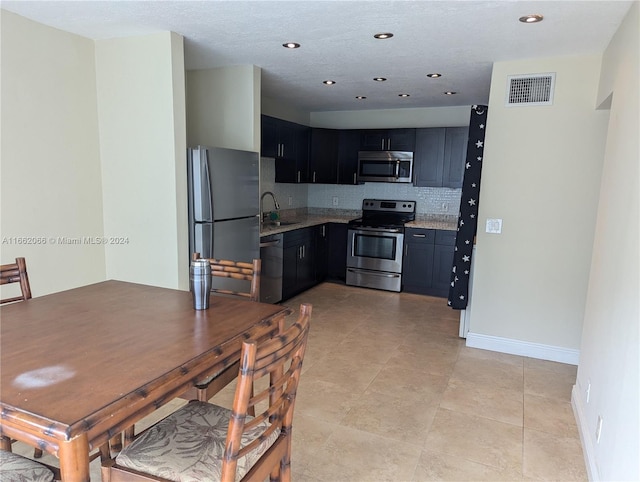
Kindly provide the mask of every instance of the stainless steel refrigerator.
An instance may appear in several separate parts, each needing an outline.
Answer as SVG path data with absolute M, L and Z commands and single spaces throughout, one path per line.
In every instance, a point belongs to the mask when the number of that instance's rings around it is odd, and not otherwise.
M 188 164 L 189 222 L 189 257 L 194 252 L 199 252 L 202 257 L 251 262 L 255 258 L 260 258 L 259 243 L 259 155 L 255 152 L 199 146 L 188 149 L 187 160 Z M 243 291 L 247 291 L 241 281 L 216 277 L 213 281 L 213 287 Z

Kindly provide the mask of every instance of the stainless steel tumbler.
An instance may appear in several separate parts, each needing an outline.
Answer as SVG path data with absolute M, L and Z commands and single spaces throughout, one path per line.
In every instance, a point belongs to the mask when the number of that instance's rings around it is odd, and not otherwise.
M 193 298 L 193 306 L 195 310 L 203 310 L 209 308 L 209 302 L 211 286 L 211 267 L 209 261 L 205 259 L 199 259 L 191 262 L 190 271 L 190 288 Z

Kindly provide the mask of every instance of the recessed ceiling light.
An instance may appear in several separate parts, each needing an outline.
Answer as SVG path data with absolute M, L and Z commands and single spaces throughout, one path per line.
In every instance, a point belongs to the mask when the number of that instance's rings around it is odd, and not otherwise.
M 392 37 L 395 35 L 392 33 L 379 33 L 374 35 L 374 38 L 379 39 L 387 39 Z
M 366 99 L 366 96 L 356 96 L 355 98 L 358 100 L 362 100 Z
M 326 80 L 322 82 L 326 85 L 334 85 L 336 82 L 332 80 Z
M 383 82 L 387 80 L 387 78 L 381 77 L 377 77 L 373 78 L 374 81 L 379 82 Z
M 453 95 L 457 94 L 457 92 L 453 91 L 445 91 L 444 94 L 447 95 Z
M 406 93 L 402 93 L 397 95 L 400 97 L 401 97 L 405 98 L 410 96 L 411 95 Z
M 535 23 L 540 22 L 545 18 L 541 15 L 537 14 L 530 14 L 532 15 L 527 15 L 519 18 L 519 21 L 525 23 Z
M 283 47 L 290 49 L 295 49 L 300 47 L 300 44 L 293 42 L 283 43 Z
M 442 74 L 438 73 L 433 73 L 425 75 L 430 78 L 438 78 L 442 76 Z

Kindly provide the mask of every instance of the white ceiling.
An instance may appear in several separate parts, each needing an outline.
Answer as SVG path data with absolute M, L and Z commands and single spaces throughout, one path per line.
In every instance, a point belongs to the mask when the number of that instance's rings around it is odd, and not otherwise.
M 487 103 L 493 61 L 598 53 L 604 50 L 633 1 L 593 0 L 582 1 L 564 0 L 549 1 L 535 0 L 470 1 L 466 0 L 366 1 L 297 0 L 285 1 L 240 1 L 236 0 L 182 1 L 1 1 L 1 7 L 44 24 L 93 39 L 140 35 L 171 30 L 185 37 L 185 67 L 189 70 L 251 63 L 261 67 L 263 95 L 306 111 L 320 111 L 455 106 Z M 520 15 L 544 14 L 544 22 L 526 25 L 518 21 Z M 394 38 L 376 41 L 373 34 L 392 31 Z M 294 50 L 282 48 L 283 42 L 299 42 L 302 48 Z M 434 72 L 444 74 L 440 79 L 426 79 L 426 74 Z M 338 82 L 331 87 L 321 84 L 327 78 Z M 387 77 L 387 82 L 373 82 L 376 76 Z M 445 90 L 457 91 L 455 96 L 442 95 Z M 356 95 L 365 95 L 367 100 L 357 101 Z M 411 94 L 408 98 L 397 97 L 401 93 Z

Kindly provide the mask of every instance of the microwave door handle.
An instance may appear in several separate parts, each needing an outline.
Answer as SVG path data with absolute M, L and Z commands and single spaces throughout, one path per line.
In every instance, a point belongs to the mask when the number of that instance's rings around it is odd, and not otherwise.
M 396 159 L 395 176 L 397 180 L 399 178 L 400 164 L 400 160 L 398 159 Z

